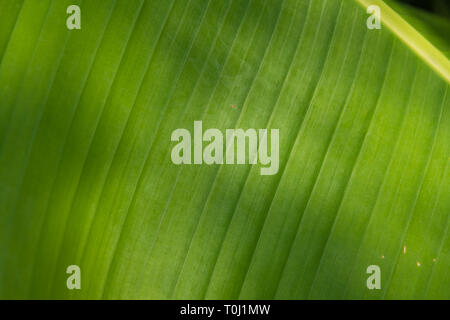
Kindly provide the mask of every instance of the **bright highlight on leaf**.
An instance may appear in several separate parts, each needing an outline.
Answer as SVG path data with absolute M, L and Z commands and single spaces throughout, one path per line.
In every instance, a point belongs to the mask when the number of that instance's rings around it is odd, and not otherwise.
M 407 17 L 394 5 L 378 0 L 165 0 L 0 0 L 0 299 L 450 299 L 450 241 L 448 229 L 450 208 L 450 63 L 445 48 L 449 48 L 448 23 L 439 19 L 440 29 Z M 192 155 L 208 149 L 207 145 L 230 129 L 278 133 L 277 139 L 267 138 L 267 150 L 278 150 L 276 170 L 264 176 L 260 172 L 270 164 L 261 161 L 174 163 L 170 157 L 176 142 L 170 140 L 173 131 L 190 127 L 200 122 L 204 132 L 220 132 L 207 141 L 189 144 Z

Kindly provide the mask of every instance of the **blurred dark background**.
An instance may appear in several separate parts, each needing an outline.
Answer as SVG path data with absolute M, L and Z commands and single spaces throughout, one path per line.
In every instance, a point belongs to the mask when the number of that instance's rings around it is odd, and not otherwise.
M 397 2 L 402 2 L 425 10 L 446 17 L 450 17 L 450 0 L 397 0 Z

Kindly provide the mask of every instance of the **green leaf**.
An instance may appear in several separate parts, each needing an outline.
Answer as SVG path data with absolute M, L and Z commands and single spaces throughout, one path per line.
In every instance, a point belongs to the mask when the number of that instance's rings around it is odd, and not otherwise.
M 187 1 L 101 0 L 0 0 L 0 298 L 115 299 L 450 299 L 450 241 L 448 229 L 450 206 L 450 64 L 446 50 L 449 46 L 448 36 L 434 37 L 392 9 L 380 0 L 191 0 Z M 278 174 L 261 176 L 260 165 L 174 165 L 171 160 L 171 133 L 180 127 L 192 131 L 195 120 L 203 120 L 203 128 L 280 129 Z M 81 30 L 66 29 L 67 7 L 74 4 L 81 7 Z M 369 290 L 366 284 L 368 265 L 381 266 L 381 289 Z M 66 268 L 77 264 L 81 270 L 81 290 L 68 290 Z M 382 28 L 370 30 L 366 25 L 368 5 L 380 6 Z
M 420 10 L 410 6 L 391 1 L 385 1 L 409 23 L 425 37 L 448 58 L 450 57 L 450 42 L 448 39 L 448 35 L 450 32 L 450 22 L 449 20 L 435 14 L 431 14 L 425 11 Z

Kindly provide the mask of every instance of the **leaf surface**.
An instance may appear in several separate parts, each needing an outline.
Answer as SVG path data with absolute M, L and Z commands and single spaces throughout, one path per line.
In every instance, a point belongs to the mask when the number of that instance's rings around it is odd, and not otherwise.
M 448 229 L 450 206 L 450 71 L 448 35 L 433 36 L 430 28 L 419 27 L 380 0 L 226 0 L 153 1 L 141 0 L 0 0 L 0 298 L 67 299 L 436 299 L 450 299 L 450 241 Z M 261 165 L 173 165 L 171 133 L 178 128 L 192 129 L 196 120 L 202 120 L 204 128 L 280 129 L 278 174 L 261 176 Z M 82 14 L 82 30 L 66 30 L 67 6 L 79 4 Z M 66 267 L 78 264 L 82 275 L 82 290 L 66 289 Z M 380 5 L 382 29 L 368 30 L 366 8 L 372 4 Z M 371 265 L 381 266 L 381 290 L 368 290 L 366 268 Z

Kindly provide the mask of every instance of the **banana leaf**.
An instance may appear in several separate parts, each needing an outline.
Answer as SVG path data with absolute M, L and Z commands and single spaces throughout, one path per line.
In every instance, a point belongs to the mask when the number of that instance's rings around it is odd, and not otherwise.
M 449 21 L 429 15 L 424 20 L 379 0 L 0 0 L 0 299 L 450 299 L 450 239 L 449 234 L 450 192 L 450 102 Z M 180 127 L 192 131 L 195 121 L 202 121 L 203 129 L 279 129 L 279 168 L 275 175 L 261 175 L 262 163 L 177 165 L 171 161 L 171 134 Z M 80 6 L 81 29 L 68 29 L 68 6 Z M 79 266 L 81 288 L 68 289 L 68 266 Z M 368 288 L 368 266 L 380 267 L 380 288 Z M 367 21 L 373 17 L 368 8 L 376 4 L 380 9 L 381 28 L 368 28 Z

